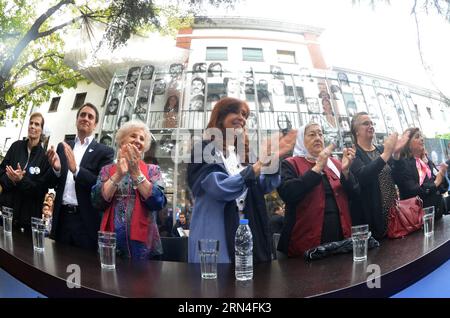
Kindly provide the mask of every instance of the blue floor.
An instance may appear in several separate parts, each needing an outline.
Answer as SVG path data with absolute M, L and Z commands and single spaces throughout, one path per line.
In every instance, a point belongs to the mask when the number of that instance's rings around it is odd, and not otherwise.
M 432 272 L 423 278 L 407 288 L 396 294 L 391 297 L 394 298 L 450 298 L 450 260 L 449 260 Z
M 16 279 L 12 276 L 0 268 L 0 298 L 46 298 L 45 296 L 35 291 Z

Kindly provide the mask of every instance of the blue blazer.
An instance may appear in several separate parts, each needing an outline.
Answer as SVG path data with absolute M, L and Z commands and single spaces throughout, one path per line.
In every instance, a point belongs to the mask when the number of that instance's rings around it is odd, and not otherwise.
M 95 184 L 98 176 L 102 167 L 113 162 L 114 154 L 113 149 L 104 145 L 99 143 L 94 139 L 89 145 L 80 163 L 79 171 L 75 179 L 75 188 L 80 214 L 83 224 L 86 227 L 88 235 L 94 247 L 97 243 L 97 232 L 100 227 L 100 212 L 94 209 L 91 202 L 91 189 Z M 64 152 L 64 148 L 61 142 L 56 149 L 61 162 L 61 175 L 56 181 L 56 196 L 53 213 L 52 228 L 50 237 L 54 239 L 58 237 L 60 226 L 60 210 L 62 203 L 62 199 L 68 172 L 67 160 Z M 67 142 L 73 149 L 74 145 L 74 141 Z

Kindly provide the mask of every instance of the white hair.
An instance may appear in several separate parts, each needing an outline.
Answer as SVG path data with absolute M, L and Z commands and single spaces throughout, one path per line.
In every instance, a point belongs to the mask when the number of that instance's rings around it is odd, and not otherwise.
M 131 120 L 122 125 L 120 129 L 117 132 L 115 138 L 116 144 L 119 148 L 124 139 L 133 131 L 138 130 L 142 130 L 144 133 L 144 147 L 143 152 L 145 152 L 150 148 L 151 138 L 151 134 L 146 124 L 139 120 Z

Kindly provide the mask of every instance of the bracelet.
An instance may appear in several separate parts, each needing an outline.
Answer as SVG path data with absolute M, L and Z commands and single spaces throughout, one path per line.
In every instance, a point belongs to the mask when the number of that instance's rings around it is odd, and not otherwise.
M 136 189 L 137 189 L 138 185 L 139 185 L 145 181 L 146 179 L 144 175 L 142 174 L 141 174 L 136 178 L 137 179 L 132 181 L 133 185 L 133 188 Z
M 109 179 L 116 188 L 120 187 L 119 186 L 119 183 L 117 183 L 113 180 L 111 176 L 110 175 Z

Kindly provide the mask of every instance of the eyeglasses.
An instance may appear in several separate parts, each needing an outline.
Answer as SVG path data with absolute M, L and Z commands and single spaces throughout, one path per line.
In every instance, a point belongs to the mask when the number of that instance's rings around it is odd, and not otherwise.
M 377 124 L 371 121 L 365 121 L 361 123 L 361 125 L 368 126 L 370 126 L 375 127 L 376 125 Z

